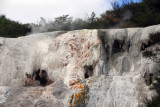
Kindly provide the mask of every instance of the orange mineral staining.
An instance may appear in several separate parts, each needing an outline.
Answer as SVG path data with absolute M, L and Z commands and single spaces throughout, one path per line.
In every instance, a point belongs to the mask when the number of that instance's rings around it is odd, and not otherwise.
M 70 80 L 69 83 L 70 86 L 75 85 L 73 84 L 77 81 L 73 80 Z
M 71 88 L 71 90 L 80 90 L 80 92 L 73 94 L 70 96 L 69 105 L 70 106 L 74 105 L 75 104 L 82 104 L 84 102 L 85 96 L 84 98 L 85 93 L 85 89 L 84 84 L 83 84 L 78 81 L 78 82 L 75 83 Z
M 25 86 L 34 86 L 34 80 L 30 78 L 27 78 L 25 82 Z

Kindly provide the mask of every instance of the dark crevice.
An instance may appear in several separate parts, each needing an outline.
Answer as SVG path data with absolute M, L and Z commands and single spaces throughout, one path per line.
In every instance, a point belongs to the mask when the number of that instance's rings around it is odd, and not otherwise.
M 89 78 L 89 77 L 93 76 L 93 66 L 91 65 L 89 66 L 84 66 L 85 74 L 84 73 L 85 78 Z
M 115 38 L 112 48 L 112 54 L 120 52 L 124 51 L 123 50 L 123 45 L 125 44 L 125 40 L 121 40 L 123 41 L 116 39 Z
M 41 86 L 46 86 L 49 79 L 48 80 L 48 75 L 46 71 L 44 70 L 42 70 L 38 69 L 37 71 L 32 74 L 32 78 L 33 78 L 38 81 L 39 81 Z
M 153 74 L 151 73 L 147 73 L 147 71 L 144 75 L 144 77 L 146 85 L 151 85 L 153 82 Z
M 150 41 L 148 41 L 148 44 L 142 43 L 141 47 L 141 51 L 145 51 L 144 50 L 154 44 Z
M 112 48 L 110 41 L 108 33 L 104 31 L 99 31 L 98 34 L 98 36 L 101 41 L 101 50 L 100 54 L 101 52 L 101 57 L 104 62 L 105 62 L 105 67 L 104 65 L 105 69 L 104 67 L 105 71 L 104 69 L 100 74 L 108 75 L 110 68 L 110 64 L 109 66 L 111 55 L 111 50 L 112 52 L 111 46 Z
M 99 34 L 99 39 L 100 39 L 102 43 L 102 47 L 105 52 L 105 56 L 104 57 L 106 58 L 104 58 L 107 62 L 109 60 L 110 54 L 110 50 L 109 37 L 108 38 L 107 33 L 102 31 L 103 32 L 99 32 L 98 36 Z
M 155 44 L 160 43 L 160 32 L 155 32 L 157 33 L 150 33 L 149 36 L 149 40 L 147 44 L 143 43 L 142 43 L 141 47 L 141 51 L 142 51 L 151 46 Z

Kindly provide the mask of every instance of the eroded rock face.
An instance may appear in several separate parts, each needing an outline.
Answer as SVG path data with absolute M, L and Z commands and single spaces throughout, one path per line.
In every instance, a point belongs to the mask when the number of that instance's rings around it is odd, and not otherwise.
M 155 62 L 142 56 L 142 51 L 145 51 L 145 44 L 149 42 L 148 34 L 160 31 L 160 25 L 143 28 L 114 29 L 100 30 L 81 30 L 66 32 L 53 32 L 49 33 L 35 34 L 23 37 L 13 39 L 9 38 L 0 38 L 0 86 L 24 86 L 26 78 L 25 73 L 32 75 L 36 73 L 38 70 L 47 72 L 44 76 L 42 71 L 38 73 L 38 77 L 46 77 L 55 82 L 45 87 L 40 87 L 42 81 L 38 78 L 40 86 L 23 87 L 19 88 L 13 88 L 9 91 L 11 96 L 2 97 L 2 105 L 5 106 L 15 105 L 16 106 L 24 105 L 35 106 L 44 106 L 48 107 L 55 106 L 77 106 L 98 107 L 132 107 L 145 106 L 144 102 L 146 98 L 151 98 L 155 91 L 150 91 L 148 86 L 146 85 L 144 76 L 146 72 L 155 74 L 159 68 Z M 0 95 L 5 96 L 5 91 Z M 11 94 L 17 92 L 17 96 Z M 155 47 L 159 47 L 158 43 Z

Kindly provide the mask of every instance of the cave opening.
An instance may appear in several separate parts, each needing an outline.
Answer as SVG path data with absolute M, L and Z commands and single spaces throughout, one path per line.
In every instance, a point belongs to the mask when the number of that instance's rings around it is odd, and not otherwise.
M 121 40 L 123 41 L 116 39 L 115 38 L 112 48 L 112 53 L 117 53 L 123 51 L 123 46 L 125 42 L 125 40 Z
M 40 71 L 40 69 L 38 69 L 35 73 L 34 75 L 33 73 L 33 78 L 35 74 L 35 80 L 39 81 L 41 86 L 46 86 L 47 84 L 47 80 L 48 76 L 46 71 L 44 70 Z
M 37 71 L 33 72 L 32 77 L 33 80 L 39 81 L 40 85 L 44 87 L 47 85 L 52 84 L 50 83 L 54 83 L 49 79 L 47 72 L 44 70 L 42 70 L 38 69 Z
M 142 43 L 141 47 L 141 51 L 145 51 L 144 50 L 152 45 L 153 45 L 151 41 L 147 41 L 149 42 L 147 44 L 143 43 Z
M 84 66 L 85 74 L 84 75 L 85 79 L 90 77 L 93 76 L 93 66 L 91 65 L 89 66 Z

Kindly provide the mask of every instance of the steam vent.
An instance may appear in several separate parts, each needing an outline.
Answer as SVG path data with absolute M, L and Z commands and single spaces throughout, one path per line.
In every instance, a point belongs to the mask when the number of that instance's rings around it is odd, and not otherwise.
M 160 51 L 160 44 L 151 44 L 149 36 L 152 33 L 160 32 L 160 25 L 150 26 L 151 27 L 141 28 L 113 29 L 89 30 L 78 30 L 66 32 L 61 32 L 61 31 L 45 33 L 34 34 L 17 38 L 0 38 L 0 107 L 145 107 L 145 103 L 146 99 L 150 99 L 157 93 L 153 90 L 150 90 L 150 86 L 153 81 L 152 79 L 159 69 L 159 64 L 155 62 L 158 57 L 158 51 Z M 157 56 L 153 59 L 145 57 L 141 54 L 147 50 L 151 50 Z

